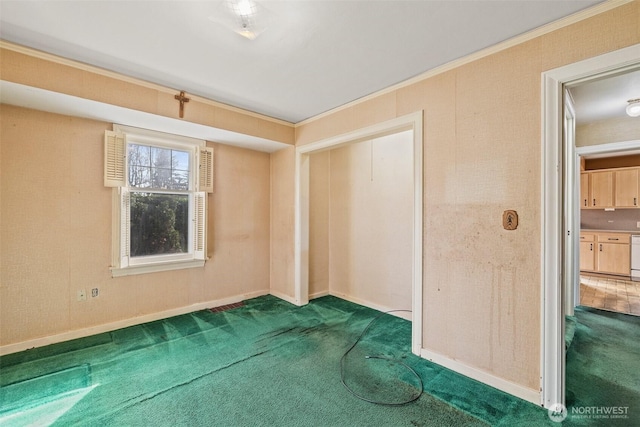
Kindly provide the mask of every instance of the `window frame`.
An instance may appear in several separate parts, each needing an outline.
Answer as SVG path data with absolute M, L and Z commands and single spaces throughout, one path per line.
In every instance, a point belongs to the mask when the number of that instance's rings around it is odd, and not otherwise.
M 206 192 L 213 192 L 213 149 L 206 146 L 206 141 L 177 135 L 119 125 L 113 125 L 113 132 L 105 131 L 105 186 L 113 187 L 112 194 L 112 260 L 110 269 L 113 277 L 204 266 L 206 259 L 206 237 L 207 201 Z M 140 192 L 160 194 L 181 194 L 189 196 L 189 225 L 188 252 L 176 254 L 150 255 L 134 257 L 130 256 L 130 197 L 132 192 Z M 129 183 L 129 144 L 144 145 L 189 152 L 189 190 L 161 190 L 133 187 Z

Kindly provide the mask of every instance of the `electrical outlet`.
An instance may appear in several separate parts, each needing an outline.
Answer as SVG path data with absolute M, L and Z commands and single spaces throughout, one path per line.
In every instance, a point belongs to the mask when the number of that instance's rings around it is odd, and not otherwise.
M 637 222 L 637 228 L 640 228 L 640 222 Z
M 77 300 L 80 301 L 86 301 L 86 293 L 84 289 L 81 289 L 77 291 Z
M 97 288 L 93 288 L 91 292 L 92 299 L 93 298 L 98 297 L 99 293 L 99 289 Z

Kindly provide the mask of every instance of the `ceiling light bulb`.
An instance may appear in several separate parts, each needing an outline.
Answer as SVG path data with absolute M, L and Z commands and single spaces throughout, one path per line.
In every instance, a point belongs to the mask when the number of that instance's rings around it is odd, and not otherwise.
M 636 99 L 632 99 L 627 102 L 629 103 L 626 108 L 626 112 L 629 116 L 633 117 L 637 117 L 640 116 L 640 98 Z
M 255 14 L 255 7 L 253 3 L 249 0 L 240 0 L 233 3 L 233 7 L 234 11 L 238 16 L 243 17 L 247 17 Z
M 253 40 L 268 27 L 271 16 L 271 12 L 261 4 L 253 0 L 225 0 L 220 5 L 218 9 L 214 15 L 209 16 L 209 19 L 222 25 L 248 39 Z

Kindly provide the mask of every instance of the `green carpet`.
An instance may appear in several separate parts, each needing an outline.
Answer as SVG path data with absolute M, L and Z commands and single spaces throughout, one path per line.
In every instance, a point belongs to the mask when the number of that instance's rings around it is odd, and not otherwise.
M 381 406 L 359 400 L 348 392 L 340 382 L 340 358 L 379 312 L 332 297 L 320 298 L 303 307 L 297 307 L 271 296 L 248 300 L 243 307 L 215 313 L 207 310 L 1 357 L 0 362 L 0 425 L 171 426 L 532 426 L 559 425 L 550 421 L 545 410 L 417 357 L 410 353 L 411 323 L 388 314 L 377 320 L 347 358 L 344 379 L 351 387 L 375 400 L 401 399 L 417 391 L 415 377 L 395 363 L 377 359 L 365 359 L 365 355 L 380 355 L 401 361 L 412 367 L 421 377 L 425 391 L 416 402 L 401 406 Z M 579 341 L 580 325 L 576 334 Z
M 575 311 L 575 332 L 572 344 L 567 353 L 566 382 L 566 395 L 568 415 L 563 425 L 590 426 L 596 425 L 609 426 L 640 426 L 640 317 L 583 307 L 578 307 Z

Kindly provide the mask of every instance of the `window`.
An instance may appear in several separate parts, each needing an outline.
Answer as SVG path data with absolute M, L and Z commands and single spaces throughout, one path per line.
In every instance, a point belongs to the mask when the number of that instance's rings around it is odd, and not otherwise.
M 121 126 L 114 126 L 114 132 L 105 132 L 105 186 L 113 187 L 113 238 L 112 275 L 116 276 L 183 268 L 203 266 L 206 255 L 206 193 L 213 190 L 213 151 L 204 141 Z

